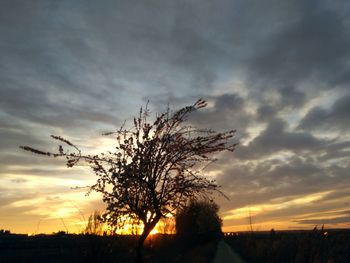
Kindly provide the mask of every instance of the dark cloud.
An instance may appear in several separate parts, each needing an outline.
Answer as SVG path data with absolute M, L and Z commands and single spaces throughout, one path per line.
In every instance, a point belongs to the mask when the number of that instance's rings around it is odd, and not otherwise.
M 350 37 L 348 33 L 348 18 L 343 13 L 340 6 L 331 6 L 325 1 L 295 1 L 290 8 L 294 15 L 293 19 L 287 20 L 281 20 L 273 30 L 267 31 L 265 39 L 259 43 L 255 52 L 248 61 L 248 71 L 252 73 L 252 81 L 260 83 L 262 88 L 279 90 L 282 95 L 295 92 L 296 86 L 310 79 L 316 78 L 322 81 L 326 81 L 328 85 L 331 85 L 345 73 L 347 61 L 350 55 L 348 47 L 350 43 Z M 290 99 L 286 95 L 285 99 Z
M 63 199 L 59 196 L 49 196 L 45 198 L 47 199 L 45 200 L 52 201 L 59 201 Z
M 25 179 L 12 179 L 11 182 L 18 183 L 24 183 L 28 181 Z
M 236 129 L 240 138 L 244 137 L 246 134 L 246 129 L 250 124 L 253 119 L 253 116 L 247 112 L 246 108 L 247 106 L 244 100 L 240 95 L 236 94 L 224 94 L 222 95 L 208 98 L 208 102 L 213 104 L 213 106 L 207 109 L 201 110 L 196 112 L 190 117 L 190 121 L 199 127 L 222 131 L 223 130 L 229 130 Z
M 5 129 L 1 129 L 0 132 L 0 136 L 3 138 L 7 138 L 5 139 L 0 141 L 0 147 L 4 152 L 1 154 L 6 154 L 5 150 L 6 151 L 10 149 L 13 151 L 15 149 L 19 151 L 18 147 L 21 145 L 31 144 L 34 145 L 41 146 L 44 144 L 43 141 L 30 131 L 22 130 Z
M 348 198 L 350 195 L 350 190 L 346 184 L 344 187 L 337 187 L 337 190 L 326 195 L 323 199 L 323 201 L 327 202 L 333 200 Z M 348 205 L 345 201 L 343 204 L 344 206 Z M 349 211 L 346 212 L 349 214 Z
M 274 106 L 266 104 L 262 104 L 257 110 L 257 120 L 265 122 L 269 122 L 271 120 L 275 118 L 278 111 Z
M 82 180 L 88 178 L 89 178 L 89 174 L 79 171 L 79 173 L 78 174 L 76 170 L 69 170 L 65 167 L 63 163 L 61 162 L 59 166 L 53 167 L 49 169 L 45 169 L 35 168 L 32 169 L 28 168 L 1 168 L 0 171 L 2 172 L 11 174 L 12 176 L 19 175 L 25 177 L 27 176 L 25 175 L 32 176 L 38 176 L 48 178 L 61 178 L 78 180 Z M 16 182 L 20 182 L 17 180 L 26 180 L 24 179 L 16 179 Z M 72 186 L 67 185 L 67 187 L 73 187 L 76 185 L 70 185 Z M 42 163 L 42 165 L 46 165 L 46 163 Z
M 16 190 L 8 188 L 0 187 L 0 192 L 2 197 L 0 200 L 0 206 L 2 209 L 17 201 L 29 199 L 34 198 L 39 196 L 38 193 L 38 191 L 34 191 L 34 192 L 29 190 L 20 192 L 17 191 L 19 190 Z
M 335 160 L 343 160 L 341 159 L 349 160 L 350 152 L 350 141 L 340 141 L 342 142 L 331 143 L 333 144 L 327 146 L 325 149 L 325 153 L 317 157 L 317 160 L 320 162 Z
M 349 216 L 346 216 L 342 217 L 329 218 L 317 219 L 310 219 L 294 221 L 297 222 L 299 224 L 318 225 L 331 224 L 336 224 L 349 223 L 350 221 Z
M 348 131 L 350 128 L 350 94 L 346 94 L 348 95 L 342 97 L 335 102 L 329 109 L 325 109 L 321 107 L 315 107 L 309 111 L 305 117 L 301 121 L 299 127 L 303 129 L 313 130 L 314 129 L 321 129 L 340 131 Z
M 235 161 L 228 164 L 220 169 L 220 173 L 217 177 L 218 184 L 222 186 L 222 191 L 230 197 L 230 201 L 227 203 L 223 202 L 224 205 L 223 210 L 248 206 L 252 206 L 264 204 L 272 204 L 280 202 L 285 202 L 297 198 L 301 198 L 308 195 L 323 192 L 331 192 L 318 199 L 319 205 L 314 205 L 314 210 L 321 209 L 328 202 L 337 202 L 346 196 L 349 190 L 349 176 L 348 172 L 349 164 L 344 166 L 340 165 L 331 165 L 324 162 L 322 166 L 317 160 L 307 159 L 304 155 L 293 156 L 285 159 L 262 160 L 258 162 L 249 161 L 245 162 Z M 339 202 L 337 206 L 342 208 L 345 203 Z M 288 213 L 288 208 L 284 213 Z M 337 204 L 332 203 L 333 207 Z
M 298 152 L 309 151 L 318 151 L 324 147 L 329 143 L 325 140 L 318 139 L 309 133 L 303 132 L 293 132 L 287 131 L 286 122 L 280 119 L 272 119 L 268 124 L 267 128 L 252 141 L 246 146 L 239 147 L 236 153 L 236 157 L 240 158 L 251 159 L 255 159 L 262 158 L 269 155 L 278 153 L 282 151 Z

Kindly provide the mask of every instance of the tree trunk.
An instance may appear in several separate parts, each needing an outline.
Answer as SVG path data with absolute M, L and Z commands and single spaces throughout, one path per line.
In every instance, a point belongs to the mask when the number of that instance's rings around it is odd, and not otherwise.
M 142 253 L 144 242 L 146 239 L 149 233 L 145 232 L 145 230 L 144 230 L 139 238 L 138 243 L 136 249 L 136 262 L 139 263 L 143 263 L 143 258 Z
M 140 235 L 136 249 L 136 263 L 143 263 L 143 258 L 142 254 L 144 243 L 149 234 L 153 229 L 156 225 L 160 219 L 161 216 L 156 216 L 153 221 L 147 224 L 144 224 L 144 228 L 142 234 Z

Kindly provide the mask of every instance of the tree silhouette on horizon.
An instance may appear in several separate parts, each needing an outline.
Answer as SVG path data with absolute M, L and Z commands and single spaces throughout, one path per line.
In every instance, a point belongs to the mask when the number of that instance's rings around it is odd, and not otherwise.
M 237 145 L 232 140 L 235 134 L 235 130 L 223 132 L 216 132 L 210 129 L 200 129 L 190 125 L 185 125 L 188 116 L 192 113 L 207 106 L 204 100 L 200 99 L 192 105 L 184 107 L 177 111 L 173 112 L 168 108 L 165 112 L 158 114 L 154 121 L 148 121 L 150 113 L 147 107 L 140 109 L 139 116 L 133 119 L 132 129 L 125 129 L 123 125 L 119 130 L 102 134 L 108 136 L 114 136 L 116 143 L 115 150 L 95 155 L 83 154 L 76 145 L 62 137 L 51 135 L 51 137 L 64 145 L 59 145 L 57 152 L 47 152 L 27 146 L 19 146 L 25 150 L 37 154 L 55 157 L 63 157 L 67 159 L 67 166 L 72 167 L 83 161 L 90 166 L 97 177 L 96 183 L 90 187 L 90 191 L 102 192 L 104 202 L 108 204 L 103 219 L 115 227 L 127 217 L 143 223 L 143 230 L 139 238 L 137 249 L 137 262 L 142 262 L 142 250 L 144 242 L 149 234 L 156 225 L 160 219 L 170 214 L 174 215 L 178 209 L 184 206 L 188 200 L 209 195 L 215 191 L 219 191 L 218 186 L 214 180 L 209 180 L 201 175 L 199 164 L 209 163 L 214 160 L 210 155 L 223 151 L 234 151 Z M 72 153 L 64 147 L 72 148 Z

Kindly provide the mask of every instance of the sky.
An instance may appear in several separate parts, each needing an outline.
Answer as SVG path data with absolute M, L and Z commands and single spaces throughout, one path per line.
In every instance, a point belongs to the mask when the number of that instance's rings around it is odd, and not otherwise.
M 87 152 L 100 151 L 114 145 L 111 139 L 101 136 L 102 132 L 117 130 L 124 121 L 130 121 L 148 101 L 152 113 L 162 112 L 168 105 L 173 109 L 192 104 L 201 97 L 208 102 L 208 107 L 194 114 L 190 121 L 198 126 L 221 131 L 236 129 L 239 145 L 234 153 L 224 153 L 217 156 L 220 160 L 208 167 L 205 175 L 216 179 L 222 190 L 229 198 L 216 197 L 225 231 L 248 230 L 251 216 L 253 230 L 286 229 L 309 229 L 317 225 L 332 228 L 350 227 L 350 2 L 346 0 L 294 0 L 290 1 L 270 0 L 178 0 L 174 1 L 138 0 L 67 1 L 41 0 L 34 1 L 2 0 L 0 7 L 0 228 L 19 233 L 49 233 L 60 230 L 78 233 L 84 226 L 84 220 L 97 209 L 103 210 L 104 206 L 99 195 L 85 196 L 86 190 L 73 187 L 91 185 L 97 178 L 84 166 L 68 169 L 62 160 L 35 155 L 18 149 L 21 144 L 47 150 L 57 150 L 57 144 L 49 137 L 52 133 L 67 138 Z

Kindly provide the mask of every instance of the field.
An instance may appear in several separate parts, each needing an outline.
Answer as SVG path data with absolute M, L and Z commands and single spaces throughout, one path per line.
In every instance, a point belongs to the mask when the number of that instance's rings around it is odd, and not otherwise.
M 134 257 L 134 247 L 138 238 L 134 236 L 109 236 L 75 235 L 61 233 L 51 235 L 42 235 L 32 236 L 9 234 L 0 234 L 0 262 L 75 262 L 132 262 Z M 225 235 L 224 239 L 243 260 L 247 262 L 340 262 L 350 262 L 350 230 L 315 230 L 313 231 L 298 231 L 239 233 Z M 200 238 L 193 242 L 178 240 L 174 235 L 153 235 L 147 239 L 144 255 L 145 262 L 211 262 L 216 252 L 216 242 Z

